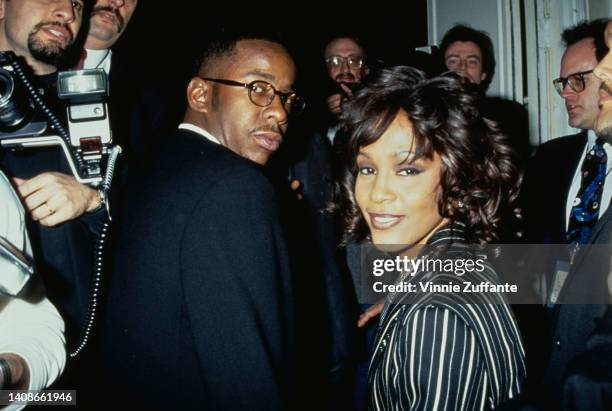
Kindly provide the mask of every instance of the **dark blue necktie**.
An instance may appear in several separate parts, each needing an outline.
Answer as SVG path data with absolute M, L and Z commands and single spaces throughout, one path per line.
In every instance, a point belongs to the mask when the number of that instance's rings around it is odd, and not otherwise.
M 580 188 L 572 206 L 566 235 L 567 241 L 570 245 L 570 256 L 572 261 L 579 246 L 588 242 L 589 236 L 598 219 L 606 173 L 607 157 L 606 153 L 603 147 L 604 141 L 598 137 L 593 147 L 587 153 L 583 162 L 581 170 L 581 183 Z

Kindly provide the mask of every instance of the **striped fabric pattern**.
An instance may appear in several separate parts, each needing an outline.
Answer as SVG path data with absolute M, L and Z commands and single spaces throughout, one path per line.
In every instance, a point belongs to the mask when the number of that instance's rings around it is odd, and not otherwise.
M 517 325 L 509 307 L 500 294 L 422 293 L 391 295 L 383 311 L 369 370 L 370 410 L 489 410 L 518 395 L 523 385 L 525 377 L 524 351 Z M 455 223 L 434 233 L 429 243 L 440 249 L 435 258 L 476 258 L 465 246 L 462 223 Z M 492 267 L 488 264 L 481 274 L 475 271 L 460 277 L 454 275 L 420 272 L 408 281 L 430 281 L 440 284 L 489 281 L 496 284 L 497 277 Z

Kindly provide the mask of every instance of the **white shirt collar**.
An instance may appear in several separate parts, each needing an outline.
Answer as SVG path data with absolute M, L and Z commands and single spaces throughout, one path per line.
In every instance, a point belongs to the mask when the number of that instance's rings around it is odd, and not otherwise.
M 337 125 L 330 126 L 327 131 L 327 137 L 332 145 L 333 145 L 335 137 L 337 133 L 340 129 L 340 124 L 335 124 Z
M 220 145 L 220 141 L 206 130 L 193 124 L 189 123 L 182 123 L 177 127 L 180 129 L 191 131 L 195 133 L 199 134 L 203 136 L 212 142 Z
M 596 134 L 595 134 L 594 130 L 590 129 L 588 129 L 587 134 L 587 148 L 589 148 L 593 146 L 594 145 L 597 138 Z
M 83 68 L 86 69 L 99 68 L 103 68 L 108 75 L 110 72 L 112 49 L 103 49 L 99 50 L 91 49 L 86 49 L 87 54 L 84 63 Z
M 594 130 L 592 129 L 588 129 L 587 134 L 587 144 L 586 149 L 589 150 L 594 146 L 597 138 L 598 138 Z M 603 139 L 604 142 L 603 146 L 606 151 L 608 151 L 611 146 L 612 148 L 612 145 L 605 139 Z

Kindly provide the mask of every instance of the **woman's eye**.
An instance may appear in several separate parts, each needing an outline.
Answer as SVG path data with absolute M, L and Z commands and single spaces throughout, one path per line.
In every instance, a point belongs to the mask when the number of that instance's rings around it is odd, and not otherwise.
M 399 169 L 397 173 L 398 175 L 403 176 L 417 175 L 421 173 L 421 170 L 415 167 L 405 167 L 400 169 Z
M 370 175 L 375 174 L 375 172 L 374 168 L 366 166 L 362 166 L 364 167 L 359 167 L 359 174 L 366 175 Z

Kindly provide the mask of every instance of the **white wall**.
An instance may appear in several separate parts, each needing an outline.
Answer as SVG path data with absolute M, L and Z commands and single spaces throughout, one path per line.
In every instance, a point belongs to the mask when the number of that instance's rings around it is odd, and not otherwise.
M 612 17 L 612 0 L 588 0 L 589 6 L 590 18 L 594 19 L 599 18 L 608 18 Z
M 487 31 L 494 42 L 497 66 L 495 75 L 489 91 L 489 95 L 499 95 L 524 104 L 529 112 L 531 144 L 537 145 L 553 138 L 575 132 L 567 123 L 567 114 L 562 100 L 552 85 L 552 80 L 559 76 L 560 61 L 563 51 L 560 34 L 564 29 L 586 19 L 612 16 L 612 0 L 524 0 L 524 13 L 520 12 L 521 0 L 428 0 L 428 35 L 430 44 L 438 44 L 446 31 L 456 23 L 465 23 L 477 29 Z M 523 67 L 526 75 L 527 88 L 523 90 Z M 526 49 L 522 50 L 520 46 L 523 35 L 525 39 Z M 521 31 L 520 21 L 524 22 L 525 30 Z

